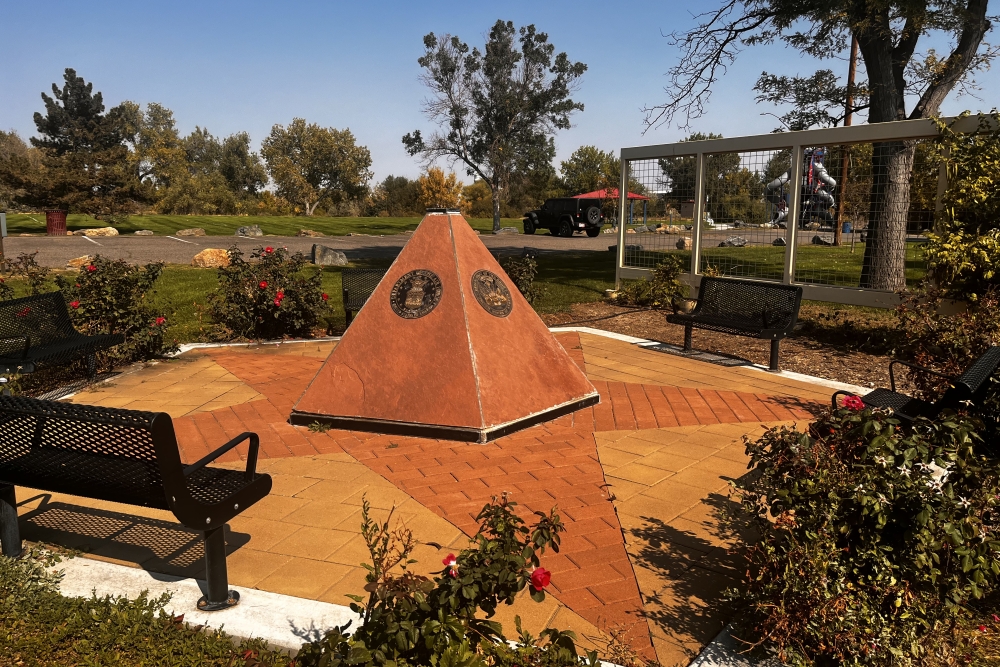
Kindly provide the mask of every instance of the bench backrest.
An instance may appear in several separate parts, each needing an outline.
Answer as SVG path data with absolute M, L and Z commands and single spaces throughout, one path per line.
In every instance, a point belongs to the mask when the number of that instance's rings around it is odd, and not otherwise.
M 361 308 L 375 290 L 389 269 L 343 269 L 342 274 L 343 302 L 345 309 L 355 311 Z
M 993 346 L 977 359 L 953 384 L 942 397 L 940 403 L 941 407 L 956 408 L 961 401 L 968 401 L 978 402 L 982 399 L 1000 362 L 1000 346 Z
M 128 503 L 164 506 L 164 470 L 169 478 L 165 487 L 172 487 L 180 478 L 180 463 L 170 418 L 167 414 L 118 409 L 17 397 L 0 396 L 0 480 L 15 473 L 47 480 L 46 490 Z
M 25 350 L 26 338 L 30 340 L 30 345 L 34 347 L 60 341 L 78 334 L 72 324 L 62 292 L 53 292 L 0 302 L 0 357 L 15 355 Z
M 697 303 L 694 313 L 701 315 L 716 315 L 755 327 L 791 331 L 796 322 L 802 295 L 802 287 L 755 281 L 714 277 L 703 277 L 700 284 Z

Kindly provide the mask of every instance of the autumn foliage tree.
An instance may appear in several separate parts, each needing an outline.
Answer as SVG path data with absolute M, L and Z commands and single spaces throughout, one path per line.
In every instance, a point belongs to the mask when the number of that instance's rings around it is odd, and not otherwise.
M 349 129 L 324 128 L 296 117 L 288 126 L 274 125 L 269 136 L 264 139 L 261 152 L 280 196 L 292 202 L 302 205 L 306 216 L 312 216 L 319 204 L 335 204 L 364 195 L 373 173 L 369 170 L 372 163 L 370 152 L 366 147 L 357 145 L 355 138 Z
M 442 168 L 430 167 L 418 180 L 418 204 L 422 209 L 431 208 L 457 208 L 460 204 L 463 188 L 463 183 L 459 181 L 455 172 L 450 172 L 446 177 Z

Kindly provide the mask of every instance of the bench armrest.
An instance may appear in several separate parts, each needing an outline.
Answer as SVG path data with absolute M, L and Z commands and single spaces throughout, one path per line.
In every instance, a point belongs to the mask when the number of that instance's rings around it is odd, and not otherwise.
M 29 335 L 20 335 L 18 336 L 0 337 L 0 349 L 5 349 L 8 342 L 23 340 L 24 344 L 22 352 L 22 358 L 26 357 L 31 345 L 31 339 Z
M 892 360 L 889 365 L 890 387 L 893 392 L 897 391 L 895 387 L 894 366 L 897 364 L 913 369 L 932 374 L 945 379 L 954 379 L 953 377 L 941 373 L 928 368 L 900 360 Z
M 182 474 L 186 477 L 203 468 L 223 454 L 231 450 L 244 441 L 249 439 L 250 443 L 247 458 L 247 465 L 245 478 L 248 483 L 254 479 L 259 446 L 259 436 L 252 432 L 244 432 L 196 462 L 184 467 Z

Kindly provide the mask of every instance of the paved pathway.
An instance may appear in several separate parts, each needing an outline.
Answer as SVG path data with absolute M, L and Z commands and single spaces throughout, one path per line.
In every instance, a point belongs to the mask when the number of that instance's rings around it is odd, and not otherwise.
M 384 236 L 335 236 L 319 238 L 269 236 L 260 238 L 245 238 L 222 236 L 188 237 L 178 240 L 164 236 L 124 236 L 89 239 L 77 236 L 65 237 L 9 237 L 3 240 L 5 252 L 13 257 L 23 252 L 38 252 L 37 260 L 42 265 L 54 268 L 64 268 L 68 260 L 82 256 L 99 254 L 113 258 L 120 258 L 139 263 L 158 261 L 179 264 L 189 264 L 194 255 L 207 248 L 227 249 L 235 244 L 247 254 L 260 245 L 283 245 L 293 252 L 300 251 L 309 255 L 314 242 L 344 251 L 349 260 L 394 258 L 410 238 L 410 233 Z M 505 252 L 520 252 L 526 245 L 544 251 L 574 251 L 607 252 L 608 246 L 617 244 L 617 236 L 605 233 L 593 238 L 578 235 L 573 238 L 554 237 L 546 234 L 527 235 L 501 235 L 483 234 L 481 237 L 488 248 Z
M 720 591 L 733 582 L 733 566 L 724 549 L 733 541 L 716 515 L 727 503 L 726 485 L 747 471 L 741 436 L 759 434 L 765 425 L 803 420 L 829 397 L 828 389 L 748 369 L 724 368 L 660 353 L 600 336 L 563 333 L 556 336 L 601 392 L 601 404 L 483 445 L 332 430 L 321 434 L 286 424 L 289 410 L 335 344 L 326 342 L 198 350 L 77 395 L 73 400 L 107 406 L 165 410 L 172 414 L 185 461 L 195 460 L 245 429 L 261 434 L 261 470 L 274 475 L 275 492 L 231 523 L 230 568 L 235 584 L 343 604 L 345 595 L 362 589 L 366 551 L 358 533 L 361 498 L 365 493 L 381 517 L 395 504 L 397 514 L 423 543 L 416 555 L 426 573 L 440 568 L 441 551 L 458 550 L 475 530 L 474 516 L 491 496 L 508 491 L 526 512 L 557 507 L 567 526 L 560 554 L 546 553 L 542 563 L 553 572 L 552 595 L 543 606 L 524 599 L 502 613 L 502 622 L 518 612 L 534 632 L 548 625 L 574 629 L 590 644 L 619 627 L 639 652 L 666 665 L 685 664 L 718 632 L 726 616 L 719 607 Z M 61 497 L 25 503 L 26 537 L 73 544 L 104 557 L 137 564 L 148 569 L 199 575 L 200 544 L 163 513 Z M 238 454 L 230 454 L 229 465 L 239 465 Z

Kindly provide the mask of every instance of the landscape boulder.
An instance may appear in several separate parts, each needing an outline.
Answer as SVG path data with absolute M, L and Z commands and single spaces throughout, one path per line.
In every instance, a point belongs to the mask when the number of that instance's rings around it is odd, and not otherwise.
M 317 238 L 326 236 L 324 233 L 312 230 L 304 229 L 300 229 L 296 234 L 297 237 L 306 237 Z
M 67 268 L 76 268 L 78 269 L 85 265 L 91 264 L 92 257 L 88 255 L 85 255 L 77 258 L 71 259 L 67 262 Z
M 347 256 L 342 252 L 317 243 L 312 246 L 312 263 L 319 266 L 344 266 L 348 264 Z
M 832 246 L 834 243 L 832 235 L 821 235 L 817 234 L 812 237 L 811 243 L 815 245 Z
M 119 232 L 113 227 L 104 227 L 102 228 L 95 228 L 83 230 L 83 235 L 89 237 L 105 237 L 118 236 Z
M 195 255 L 191 262 L 192 266 L 203 268 L 215 268 L 226 267 L 230 265 L 230 260 L 227 250 L 216 248 L 208 248 Z
M 723 241 L 719 243 L 719 247 L 745 247 L 748 242 L 745 238 L 738 236 L 730 236 Z
M 151 230 L 138 230 L 134 232 L 134 235 L 141 236 L 151 236 L 155 233 Z
M 786 243 L 786 239 L 783 237 L 776 237 L 772 243 L 773 246 L 783 247 L 787 245 Z
M 503 227 L 499 230 L 492 233 L 496 234 L 520 234 L 518 228 L 514 227 Z
M 183 229 L 175 232 L 174 236 L 206 236 L 206 231 L 202 228 L 192 228 L 190 229 Z
M 676 244 L 676 248 L 682 250 L 690 250 L 692 247 L 692 239 L 689 237 L 683 237 L 678 239 Z
M 235 233 L 236 236 L 245 237 L 262 237 L 264 233 L 259 225 L 253 224 L 255 225 L 243 226 L 238 227 Z

